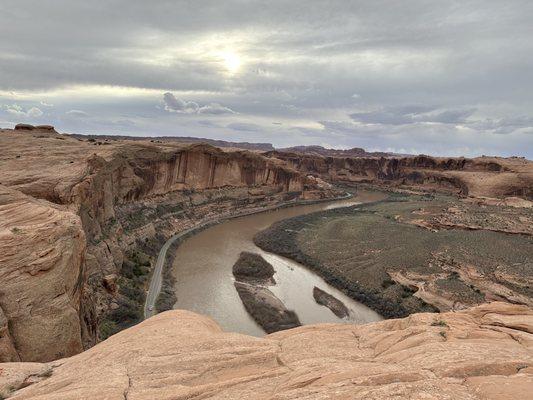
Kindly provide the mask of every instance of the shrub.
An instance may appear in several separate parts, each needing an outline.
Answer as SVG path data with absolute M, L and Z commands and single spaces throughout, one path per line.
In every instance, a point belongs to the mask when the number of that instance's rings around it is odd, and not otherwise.
M 103 341 L 104 340 L 111 336 L 119 331 L 119 329 L 116 323 L 115 322 L 108 319 L 105 319 L 105 320 L 101 322 L 99 328 L 100 337 Z

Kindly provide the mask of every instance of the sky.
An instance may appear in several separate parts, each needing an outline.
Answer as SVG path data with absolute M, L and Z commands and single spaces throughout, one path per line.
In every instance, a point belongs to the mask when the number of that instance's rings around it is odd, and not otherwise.
M 0 127 L 12 127 L 15 123 L 51 124 L 65 133 L 112 134 L 147 136 L 194 136 L 234 141 L 269 142 L 278 147 L 315 144 L 333 148 L 363 147 L 368 150 L 445 156 L 514 155 L 533 158 L 533 1 L 369 0 L 290 1 L 214 0 L 191 1 L 167 0 L 0 0 Z

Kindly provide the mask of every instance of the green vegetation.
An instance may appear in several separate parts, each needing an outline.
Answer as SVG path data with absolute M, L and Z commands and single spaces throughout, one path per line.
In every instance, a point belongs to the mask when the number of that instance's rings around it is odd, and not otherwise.
M 385 280 L 383 280 L 382 285 L 381 285 L 383 289 L 387 289 L 389 287 L 394 285 L 395 283 L 392 279 L 388 278 L 385 278 Z
M 271 264 L 266 261 L 263 257 L 258 254 L 249 252 L 241 252 L 239 258 L 233 266 L 233 274 L 237 280 L 243 281 L 252 280 L 260 280 L 258 281 L 268 280 L 272 278 L 275 272 Z
M 116 333 L 120 330 L 118 326 L 115 322 L 108 319 L 104 319 L 100 324 L 99 329 L 100 334 L 100 338 L 103 340 L 111 336 Z
M 426 196 L 393 194 L 387 200 L 344 208 L 322 211 L 293 218 L 278 222 L 256 236 L 255 241 L 259 247 L 294 259 L 313 269 L 332 285 L 342 290 L 351 297 L 369 306 L 386 317 L 402 317 L 415 312 L 437 311 L 434 307 L 414 296 L 415 290 L 397 283 L 390 277 L 389 273 L 410 274 L 426 278 L 433 283 L 433 290 L 453 301 L 468 305 L 475 305 L 485 302 L 485 295 L 469 282 L 465 282 L 455 270 L 462 265 L 473 265 L 483 274 L 488 277 L 505 274 L 516 278 L 497 282 L 529 297 L 533 296 L 532 288 L 518 283 L 526 276 L 531 277 L 530 258 L 533 247 L 533 241 L 527 235 L 513 235 L 486 230 L 442 229 L 437 231 L 423 228 L 409 221 L 430 221 L 451 207 L 473 207 L 472 213 L 477 212 L 477 206 L 464 203 L 454 197 L 442 195 Z M 469 209 L 465 214 L 472 215 Z
M 117 282 L 119 288 L 117 301 L 118 307 L 114 310 L 110 310 L 105 316 L 99 325 L 100 339 L 104 339 L 141 321 L 143 317 L 143 309 L 145 298 L 145 293 L 144 288 L 149 276 L 151 263 L 149 256 L 142 252 L 137 250 L 127 254 L 123 262 L 120 277 Z
M 155 307 L 158 313 L 172 309 L 177 300 L 174 289 L 175 279 L 172 269 L 173 262 L 177 248 L 179 247 L 181 240 L 177 239 L 170 247 L 167 251 L 167 255 L 163 269 L 163 278 L 161 291 L 156 301 Z

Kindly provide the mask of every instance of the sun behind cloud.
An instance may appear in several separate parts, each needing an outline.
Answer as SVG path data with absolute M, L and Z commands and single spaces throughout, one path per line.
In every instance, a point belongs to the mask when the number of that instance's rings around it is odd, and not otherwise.
M 226 52 L 222 54 L 222 56 L 225 68 L 231 73 L 237 73 L 240 69 L 242 65 L 242 63 L 241 59 L 236 53 L 232 52 Z

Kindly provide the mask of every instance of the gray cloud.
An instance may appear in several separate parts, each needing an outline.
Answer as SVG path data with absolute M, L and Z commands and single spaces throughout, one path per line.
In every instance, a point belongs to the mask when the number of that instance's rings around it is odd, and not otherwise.
M 235 122 L 237 123 L 232 123 L 227 125 L 226 127 L 232 129 L 232 130 L 248 132 L 259 132 L 263 129 L 260 125 L 249 123 L 243 123 Z
M 467 118 L 473 114 L 476 110 L 475 108 L 457 109 L 439 109 L 435 107 L 419 106 L 402 106 L 400 107 L 391 107 L 375 111 L 354 113 L 350 114 L 351 118 L 362 123 L 373 124 L 398 125 L 412 124 L 418 122 L 428 122 L 435 123 L 456 124 L 465 123 Z
M 517 130 L 523 130 L 527 133 L 533 133 L 533 117 L 525 116 L 521 116 L 517 117 L 506 118 L 496 119 L 488 119 L 476 121 L 469 125 L 473 128 L 482 131 L 490 131 L 497 134 L 506 134 L 511 133 Z
M 211 103 L 201 106 L 197 103 L 193 101 L 186 101 L 176 98 L 171 92 L 166 92 L 163 96 L 164 108 L 166 111 L 178 113 L 189 114 L 211 114 L 215 115 L 226 114 L 234 114 L 235 112 L 229 108 L 222 105 L 218 103 Z
M 75 117 L 84 118 L 89 116 L 89 114 L 84 111 L 80 110 L 70 110 L 65 113 L 66 115 Z
M 198 113 L 201 114 L 211 114 L 215 115 L 226 114 L 235 114 L 236 112 L 229 108 L 221 105 L 222 104 L 216 103 L 210 103 L 208 104 L 203 106 L 198 109 Z
M 3 0 L 0 15 L 0 104 L 19 104 L 22 110 L 2 108 L 1 117 L 11 122 L 18 118 L 44 118 L 69 130 L 87 129 L 126 133 L 183 134 L 244 140 L 252 138 L 277 144 L 323 143 L 338 146 L 363 146 L 385 149 L 389 147 L 416 149 L 424 142 L 426 152 L 437 153 L 468 148 L 469 154 L 484 153 L 533 155 L 531 142 L 533 94 L 533 2 L 526 0 L 478 0 L 429 2 L 425 0 L 385 1 L 305 0 L 259 2 L 238 0 L 193 2 L 122 0 L 89 3 L 66 0 Z M 223 61 L 227 52 L 240 57 L 240 67 L 233 72 Z M 73 118 L 69 110 L 84 110 L 91 118 Z M 272 129 L 272 122 L 283 122 L 283 128 Z M 483 143 L 483 148 L 473 145 L 474 139 Z M 163 106 L 156 109 L 164 92 Z
M 197 113 L 200 107 L 196 102 L 187 102 L 176 98 L 172 93 L 168 92 L 163 94 L 163 100 L 165 104 L 165 110 L 170 112 L 185 113 Z
M 12 116 L 24 119 L 29 118 L 35 118 L 40 117 L 44 114 L 40 108 L 36 107 L 32 107 L 28 109 L 24 109 L 24 108 L 16 104 L 11 104 L 13 105 L 8 105 L 4 106 L 5 111 Z

